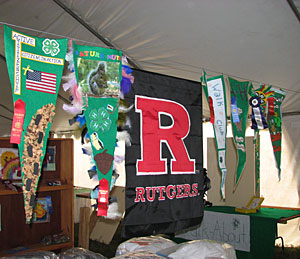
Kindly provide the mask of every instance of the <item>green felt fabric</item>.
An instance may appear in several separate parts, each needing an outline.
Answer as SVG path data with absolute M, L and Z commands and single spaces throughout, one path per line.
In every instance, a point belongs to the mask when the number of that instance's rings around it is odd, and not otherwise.
M 111 184 L 111 180 L 113 171 L 113 162 L 116 140 L 118 113 L 120 90 L 120 86 L 122 74 L 122 51 L 118 50 L 93 46 L 79 45 L 73 43 L 74 53 L 74 65 L 77 83 L 83 94 L 85 103 L 84 113 L 90 138 L 92 144 L 93 156 L 97 168 L 98 178 L 99 181 L 104 178 Z
M 274 252 L 275 238 L 277 234 L 277 221 L 281 218 L 294 216 L 300 213 L 300 210 L 294 210 L 271 208 L 261 208 L 259 212 L 253 213 L 245 214 L 250 216 L 250 253 L 236 250 L 237 258 L 245 259 L 250 258 L 274 258 Z M 234 214 L 243 214 L 243 213 L 236 212 L 234 207 L 224 206 L 214 206 L 205 208 L 205 210 L 223 213 Z
M 113 162 L 115 146 L 116 142 L 117 126 L 118 112 L 118 99 L 114 98 L 104 98 L 88 97 L 88 106 L 84 112 L 87 124 L 87 126 L 91 142 L 92 143 L 93 157 L 97 166 L 97 170 L 99 182 L 102 178 L 106 178 L 110 185 L 113 171 L 112 161 Z M 102 159 L 102 160 L 98 158 L 99 154 L 103 154 L 106 153 L 106 159 Z M 100 141 L 102 146 L 98 148 L 94 143 Z M 108 163 L 106 166 L 102 163 Z
M 13 143 L 18 143 L 22 174 L 23 191 L 26 223 L 30 223 L 32 218 L 33 208 L 39 179 L 41 172 L 42 164 L 45 154 L 47 141 L 53 117 L 55 113 L 54 111 L 64 66 L 64 60 L 67 49 L 67 39 L 56 39 L 40 38 L 28 35 L 17 31 L 7 26 L 4 26 L 5 46 L 6 60 L 12 91 L 14 105 L 21 100 L 25 103 L 25 114 L 22 134 L 20 143 L 17 141 Z
M 260 217 L 269 218 L 273 219 L 278 220 L 281 218 L 294 216 L 298 214 L 300 214 L 300 209 L 298 210 L 288 209 L 268 208 L 260 208 L 260 209 L 257 213 L 253 213 L 245 214 L 254 217 Z M 234 214 L 244 214 L 235 211 L 235 207 L 225 206 L 214 206 L 212 207 L 206 207 L 205 210 L 218 212 Z
M 230 84 L 231 98 L 231 111 L 232 109 L 231 116 L 232 128 L 237 155 L 238 160 L 235 178 L 235 183 L 236 187 L 242 175 L 245 166 L 246 160 L 245 135 L 247 121 L 248 109 L 248 88 L 250 83 L 248 81 L 244 82 L 241 82 L 229 77 L 228 78 Z M 236 115 L 232 112 L 234 111 L 237 113 Z

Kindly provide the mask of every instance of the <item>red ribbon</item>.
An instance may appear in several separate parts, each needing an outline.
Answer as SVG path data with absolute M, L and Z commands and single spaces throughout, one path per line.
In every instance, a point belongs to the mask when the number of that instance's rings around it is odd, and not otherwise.
M 269 115 L 274 115 L 274 98 L 272 97 L 268 99 L 268 109 L 269 111 L 268 110 Z
M 10 142 L 11 143 L 19 144 L 21 143 L 21 139 L 23 127 L 24 120 L 25 114 L 25 102 L 20 99 L 18 99 L 15 103 L 13 120 L 11 133 Z
M 99 186 L 98 203 L 98 207 L 97 216 L 107 216 L 108 203 L 109 193 L 109 182 L 104 178 L 99 181 Z
M 214 123 L 214 116 L 215 118 L 214 113 L 213 104 L 213 100 L 209 95 L 209 102 L 210 116 L 210 121 L 213 125 Z

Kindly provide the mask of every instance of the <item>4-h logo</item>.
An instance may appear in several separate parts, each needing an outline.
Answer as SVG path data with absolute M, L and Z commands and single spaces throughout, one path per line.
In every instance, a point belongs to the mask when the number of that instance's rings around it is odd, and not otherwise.
M 107 111 L 103 107 L 98 110 L 94 109 L 90 112 L 89 117 L 91 119 L 90 126 L 93 131 L 97 131 L 102 130 L 100 131 L 105 132 L 109 130 L 112 123 L 112 122 L 109 115 Z
M 42 49 L 45 54 L 50 54 L 52 56 L 56 56 L 60 51 L 58 42 L 55 40 L 45 39 L 42 44 L 43 44 L 43 45 Z

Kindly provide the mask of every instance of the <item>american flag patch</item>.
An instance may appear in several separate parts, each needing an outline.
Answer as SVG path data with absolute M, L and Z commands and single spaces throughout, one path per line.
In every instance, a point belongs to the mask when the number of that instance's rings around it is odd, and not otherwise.
M 47 73 L 35 70 L 33 70 L 27 72 L 26 81 L 26 89 L 52 94 L 56 94 L 56 74 Z

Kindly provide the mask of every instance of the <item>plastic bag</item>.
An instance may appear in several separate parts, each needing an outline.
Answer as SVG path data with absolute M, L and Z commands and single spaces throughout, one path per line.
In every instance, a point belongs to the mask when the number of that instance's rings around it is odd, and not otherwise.
M 107 259 L 106 257 L 98 253 L 95 253 L 86 249 L 76 247 L 78 248 L 75 248 L 69 249 L 59 254 L 59 258 L 62 259 Z
M 145 259 L 156 259 L 167 258 L 156 254 L 154 252 L 148 251 L 135 251 L 137 252 L 132 252 L 125 254 L 114 257 L 112 259 Z
M 38 259 L 58 259 L 59 257 L 54 253 L 50 251 L 37 251 L 33 252 L 30 252 L 19 255 L 11 256 L 13 257 L 0 257 L 3 258 L 13 259 L 15 258 L 19 259 L 23 258 Z
M 148 237 L 143 237 L 133 238 L 128 240 L 124 242 L 119 245 L 116 251 L 116 256 L 126 254 L 130 252 L 143 251 L 150 251 L 155 253 L 160 250 L 163 249 L 176 245 L 176 243 L 170 240 L 160 236 L 150 236 Z
M 234 248 L 231 245 L 217 241 L 202 239 L 204 240 L 195 240 L 182 243 L 169 248 L 163 249 L 156 253 L 169 258 L 176 259 L 196 258 L 199 259 L 217 258 L 224 259 L 236 259 L 236 256 Z

